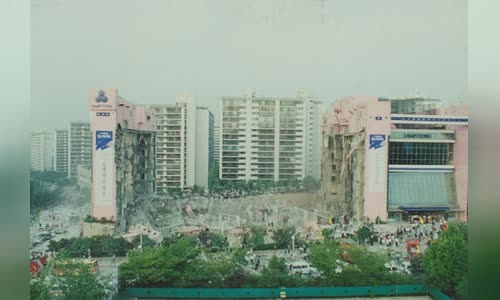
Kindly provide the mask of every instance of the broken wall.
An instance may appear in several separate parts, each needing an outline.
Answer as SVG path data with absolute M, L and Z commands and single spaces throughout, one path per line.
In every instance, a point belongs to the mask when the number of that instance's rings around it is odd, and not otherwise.
M 128 206 L 137 196 L 145 194 L 152 194 L 154 190 L 154 159 L 155 155 L 154 139 L 155 137 L 153 132 L 146 132 L 133 130 L 123 129 L 119 127 L 116 132 L 115 157 L 117 180 L 117 188 L 116 192 L 117 200 L 117 221 L 118 229 L 121 233 L 127 231 L 127 222 L 129 211 Z
M 359 221 L 364 214 L 363 209 L 364 200 L 363 193 L 364 155 L 365 157 L 364 144 L 364 131 L 356 134 L 343 134 L 325 135 L 325 139 L 329 140 L 324 150 L 322 171 L 321 188 L 321 194 L 324 205 L 324 209 L 329 212 L 332 216 L 338 217 L 347 216 L 349 219 L 354 218 Z

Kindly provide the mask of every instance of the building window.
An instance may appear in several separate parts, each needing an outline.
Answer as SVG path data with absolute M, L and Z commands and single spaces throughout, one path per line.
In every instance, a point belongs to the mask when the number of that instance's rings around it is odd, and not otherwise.
M 452 159 L 452 147 L 447 143 L 433 143 L 411 142 L 393 142 L 389 144 L 389 164 L 400 165 L 447 165 L 451 163 Z
M 336 180 L 336 176 L 331 176 L 331 182 L 335 182 Z
M 335 171 L 337 168 L 336 164 L 333 164 L 332 166 L 332 170 Z

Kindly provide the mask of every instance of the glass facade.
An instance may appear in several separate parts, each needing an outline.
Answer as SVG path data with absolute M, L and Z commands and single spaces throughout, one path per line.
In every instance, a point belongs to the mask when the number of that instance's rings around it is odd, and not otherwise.
M 452 146 L 448 143 L 439 143 L 417 142 L 391 142 L 389 145 L 389 164 L 400 165 L 450 165 L 452 158 Z

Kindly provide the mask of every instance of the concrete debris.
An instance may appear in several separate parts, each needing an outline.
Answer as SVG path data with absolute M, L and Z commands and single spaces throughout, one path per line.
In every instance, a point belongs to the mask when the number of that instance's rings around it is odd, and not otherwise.
M 163 196 L 151 194 L 139 196 L 129 203 L 129 209 L 134 212 L 129 215 L 127 222 L 130 226 L 137 225 L 160 232 L 161 236 L 165 237 L 179 232 L 188 233 L 195 233 L 207 229 L 214 232 L 227 234 L 230 246 L 236 246 L 240 244 L 243 231 L 254 226 L 275 229 L 287 227 L 295 227 L 297 231 L 305 233 L 318 230 L 318 221 L 327 222 L 329 217 L 327 212 L 318 207 L 319 202 L 314 194 L 308 193 L 296 193 L 276 194 L 268 193 L 262 195 L 242 197 L 234 199 L 214 196 L 202 196 L 194 194 L 188 194 L 179 199 L 175 199 L 171 196 Z M 265 239 L 268 243 L 272 241 L 270 233 Z

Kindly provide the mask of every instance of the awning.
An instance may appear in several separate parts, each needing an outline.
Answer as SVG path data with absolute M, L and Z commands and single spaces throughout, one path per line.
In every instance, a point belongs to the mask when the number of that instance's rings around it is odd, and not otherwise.
M 405 210 L 423 211 L 424 210 L 448 210 L 453 207 L 456 201 L 455 190 L 454 173 L 434 172 L 390 172 L 388 178 L 388 207 L 393 208 L 399 208 Z
M 450 210 L 450 207 L 446 207 L 442 206 L 444 207 L 401 207 L 399 208 L 405 211 L 446 211 Z

